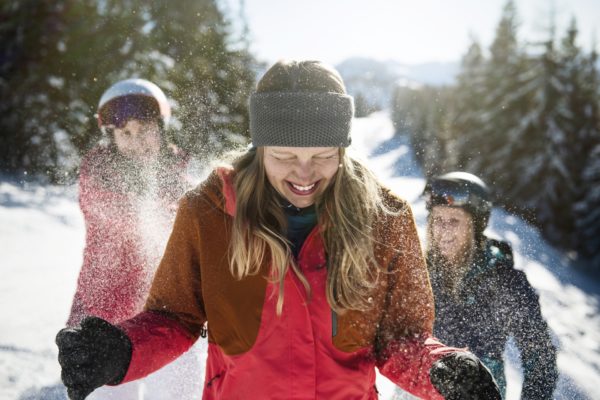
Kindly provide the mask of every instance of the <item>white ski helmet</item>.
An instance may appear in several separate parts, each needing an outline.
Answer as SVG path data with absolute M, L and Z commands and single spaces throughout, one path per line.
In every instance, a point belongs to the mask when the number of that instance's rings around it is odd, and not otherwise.
M 472 215 L 475 229 L 475 233 L 478 237 L 482 235 L 488 223 L 492 207 L 491 194 L 489 189 L 485 183 L 478 177 L 472 174 L 461 171 L 455 171 L 429 179 L 423 192 L 423 196 L 426 202 L 426 208 L 430 213 L 434 206 L 439 205 L 462 208 Z
M 159 118 L 162 122 L 163 126 L 167 126 L 171 115 L 171 108 L 165 95 L 161 89 L 155 84 L 145 79 L 126 79 L 116 83 L 104 92 L 99 101 L 97 114 L 98 124 L 101 128 L 105 125 L 111 125 L 120 126 L 130 119 L 134 119 L 149 120 Z

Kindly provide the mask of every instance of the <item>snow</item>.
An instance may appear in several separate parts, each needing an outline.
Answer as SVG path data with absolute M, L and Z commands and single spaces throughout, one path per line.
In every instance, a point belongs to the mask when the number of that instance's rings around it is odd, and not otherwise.
M 0 316 L 2 323 L 0 330 L 0 399 L 16 399 L 27 387 L 54 384 L 60 375 L 56 357 L 54 337 L 66 320 L 72 298 L 81 261 L 84 242 L 84 224 L 76 200 L 76 188 L 47 187 L 35 185 L 22 187 L 3 181 L 0 185 L 0 242 L 2 246 L 0 265 L 3 277 L 0 281 Z
M 32 184 L 18 184 L 6 179 L 0 179 L 0 269 L 2 276 L 0 285 L 0 399 L 59 399 L 61 390 L 57 385 L 60 376 L 54 337 L 67 318 L 81 262 L 84 243 L 84 222 L 77 203 L 77 186 L 60 187 Z M 547 320 L 559 347 L 558 363 L 561 375 L 555 398 L 560 399 L 600 399 L 596 386 L 600 380 L 600 283 L 591 280 L 570 267 L 568 257 L 550 246 L 542 239 L 538 231 L 517 217 L 494 208 L 489 233 L 512 243 L 517 268 L 523 269 L 539 294 L 543 315 Z M 411 203 L 420 234 L 423 241 L 426 213 L 423 202 L 419 197 L 424 185 L 422 174 L 413 157 L 406 137 L 396 136 L 387 112 L 377 112 L 366 118 L 355 120 L 353 131 L 353 150 L 363 157 L 379 177 L 390 187 Z M 508 399 L 518 399 L 522 380 L 516 347 L 512 344 L 507 350 Z M 378 387 L 384 399 L 389 399 L 394 391 L 393 383 L 378 375 Z

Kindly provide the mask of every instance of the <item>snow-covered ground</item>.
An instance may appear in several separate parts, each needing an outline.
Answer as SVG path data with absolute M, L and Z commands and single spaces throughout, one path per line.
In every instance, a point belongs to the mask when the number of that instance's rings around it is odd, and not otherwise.
M 0 392 L 0 399 L 58 399 L 60 370 L 56 360 L 54 337 L 66 320 L 82 259 L 84 240 L 83 219 L 77 204 L 77 188 L 33 185 L 19 185 L 5 180 L 0 182 Z M 600 309 L 600 284 L 570 269 L 568 258 L 547 244 L 536 230 L 517 217 L 495 209 L 492 215 L 490 233 L 509 241 L 513 246 L 517 267 L 523 269 L 540 295 L 542 311 L 548 321 L 560 350 L 558 362 L 561 374 L 556 399 L 600 399 Z M 354 122 L 353 146 L 368 162 L 372 168 L 386 183 L 412 204 L 420 235 L 424 239 L 425 209 L 419 196 L 424 186 L 423 177 L 412 156 L 406 138 L 395 136 L 388 115 L 384 111 Z M 508 360 L 508 399 L 519 399 L 521 379 L 517 353 L 512 345 L 505 354 Z M 383 400 L 389 398 L 393 391 L 393 385 L 383 377 L 377 377 Z

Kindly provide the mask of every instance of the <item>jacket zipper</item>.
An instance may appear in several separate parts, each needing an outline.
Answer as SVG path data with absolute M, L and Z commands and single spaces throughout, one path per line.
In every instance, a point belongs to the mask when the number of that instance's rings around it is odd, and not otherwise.
M 208 381 L 206 385 L 207 387 L 211 387 L 214 381 L 222 376 L 220 375 L 222 374 L 218 374 L 216 375 Z
M 332 315 L 332 337 L 335 337 L 337 334 L 338 326 L 337 316 L 336 312 L 332 309 L 331 311 Z

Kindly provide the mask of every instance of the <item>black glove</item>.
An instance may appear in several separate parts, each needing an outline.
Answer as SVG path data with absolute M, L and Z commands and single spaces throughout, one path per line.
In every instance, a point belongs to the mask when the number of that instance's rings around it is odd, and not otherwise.
M 132 343 L 122 330 L 102 319 L 95 317 L 86 317 L 79 327 L 62 329 L 58 333 L 55 340 L 59 349 L 58 360 L 62 368 L 61 378 L 67 389 L 70 400 L 83 400 L 95 389 L 106 384 L 119 384 L 125 376 L 128 369 L 132 353 Z
M 473 353 L 463 352 L 450 354 L 435 362 L 430 370 L 430 379 L 435 388 L 448 400 L 501 400 L 500 391 L 491 373 Z

